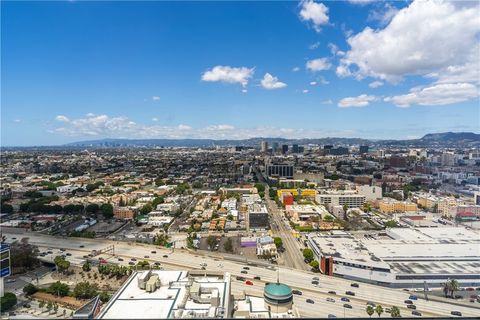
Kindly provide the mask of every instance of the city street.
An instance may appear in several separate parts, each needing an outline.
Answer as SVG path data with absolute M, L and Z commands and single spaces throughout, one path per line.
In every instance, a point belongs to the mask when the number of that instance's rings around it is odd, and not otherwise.
M 265 282 L 276 282 L 277 272 L 272 268 L 251 266 L 247 275 L 240 273 L 247 264 L 223 259 L 217 257 L 205 256 L 178 249 L 174 251 L 149 245 L 102 240 L 75 238 L 60 238 L 29 233 L 27 234 L 6 234 L 8 241 L 13 237 L 29 237 L 30 243 L 38 245 L 43 252 L 46 248 L 62 248 L 71 253 L 72 261 L 79 261 L 83 255 L 90 253 L 92 249 L 99 250 L 111 244 L 115 244 L 115 256 L 107 255 L 100 256 L 113 263 L 120 263 L 116 257 L 123 257 L 123 264 L 128 264 L 130 258 L 142 259 L 146 256 L 150 256 L 146 260 L 153 262 L 158 261 L 165 270 L 189 270 L 193 268 L 201 269 L 200 263 L 207 263 L 206 269 L 222 270 L 232 275 L 232 293 L 240 293 L 244 290 L 253 290 L 261 295 Z M 371 285 L 361 283 L 359 288 L 352 288 L 347 280 L 279 266 L 279 276 L 281 282 L 303 292 L 301 296 L 295 295 L 294 302 L 303 317 L 327 317 L 330 313 L 340 317 L 346 316 L 351 317 L 366 316 L 365 308 L 368 301 L 380 304 L 385 307 L 395 306 L 399 307 L 403 316 L 411 315 L 411 310 L 407 308 L 403 301 L 409 297 L 409 292 Z M 460 306 L 454 305 L 449 301 L 443 302 L 418 300 L 414 302 L 423 316 L 450 316 L 451 311 L 461 311 L 463 316 L 478 316 L 480 309 L 477 304 L 469 306 Z M 344 309 L 341 299 L 347 290 L 355 292 L 356 296 L 348 296 L 353 309 Z M 259 275 L 262 280 L 253 280 L 254 286 L 247 286 L 242 282 L 235 280 L 235 276 L 244 276 L 249 279 Z M 312 285 L 312 277 L 319 277 L 319 285 Z M 316 304 L 308 304 L 305 299 L 312 299 Z M 336 302 L 326 302 L 327 297 L 333 298 Z M 328 291 L 335 291 L 335 294 L 329 294 Z M 156 250 L 156 254 L 151 254 L 152 250 Z M 53 256 L 60 252 L 54 251 Z M 388 313 L 383 315 L 389 317 Z M 80 248 L 81 244 L 85 248 Z M 165 254 L 169 258 L 164 258 Z

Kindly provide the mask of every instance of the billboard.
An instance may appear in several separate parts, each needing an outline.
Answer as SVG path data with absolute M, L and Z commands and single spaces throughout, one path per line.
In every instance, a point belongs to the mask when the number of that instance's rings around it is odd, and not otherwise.
M 11 274 L 10 261 L 10 246 L 6 244 L 2 243 L 0 246 L 0 278 L 2 278 L 10 275 Z

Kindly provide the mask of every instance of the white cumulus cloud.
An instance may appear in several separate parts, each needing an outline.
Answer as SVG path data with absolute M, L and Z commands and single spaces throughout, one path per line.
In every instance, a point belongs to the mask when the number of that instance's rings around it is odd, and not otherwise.
M 67 116 L 61 115 L 57 115 L 55 119 L 60 122 L 69 122 L 69 118 L 65 117 Z
M 384 101 L 391 102 L 400 107 L 408 107 L 412 105 L 419 105 L 428 106 L 443 105 L 460 102 L 479 97 L 480 95 L 478 88 L 474 85 L 469 83 L 456 83 L 452 84 L 446 83 L 448 84 L 437 84 L 432 86 L 412 88 L 408 94 L 394 96 L 385 98 Z
M 150 98 L 154 101 L 156 101 L 160 100 L 160 97 L 158 96 L 152 96 L 152 98 Z
M 319 71 L 326 70 L 330 69 L 331 65 L 331 64 L 328 59 L 329 58 L 317 58 L 319 59 L 315 59 L 307 61 L 306 66 L 307 69 L 314 72 Z
M 222 82 L 236 84 L 241 84 L 244 88 L 248 83 L 249 79 L 253 76 L 254 68 L 241 67 L 219 66 L 221 65 L 213 67 L 211 70 L 208 70 L 202 75 L 201 80 L 209 82 Z
M 322 3 L 318 3 L 311 0 L 305 0 L 300 3 L 301 10 L 299 14 L 302 20 L 312 23 L 314 28 L 317 32 L 321 32 L 321 26 L 329 23 L 328 8 Z
M 370 83 L 369 86 L 371 88 L 377 88 L 382 86 L 385 84 L 381 81 L 374 81 Z
M 261 81 L 261 83 L 262 87 L 268 90 L 285 88 L 288 85 L 278 80 L 278 78 L 273 76 L 269 73 L 266 73 Z
M 368 106 L 370 102 L 371 102 L 377 99 L 375 98 L 377 97 L 370 95 L 363 94 L 356 97 L 347 97 L 342 99 L 338 102 L 338 106 L 342 108 L 355 107 L 363 107 Z

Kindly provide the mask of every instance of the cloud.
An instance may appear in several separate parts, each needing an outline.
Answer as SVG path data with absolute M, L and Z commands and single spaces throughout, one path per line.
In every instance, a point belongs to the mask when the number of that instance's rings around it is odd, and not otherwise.
M 377 0 L 349 0 L 347 1 L 351 3 L 352 4 L 361 5 L 365 5 L 373 2 Z
M 298 67 L 294 67 L 293 69 L 292 67 L 292 72 L 296 72 L 300 71 L 300 68 Z
M 319 59 L 315 59 L 307 61 L 306 66 L 307 69 L 314 72 L 318 71 L 327 70 L 331 67 L 331 63 L 329 62 L 328 58 L 317 58 Z
M 310 85 L 314 86 L 318 83 L 316 81 L 312 81 L 311 80 Z
M 60 122 L 69 122 L 69 118 L 65 117 L 67 116 L 61 115 L 57 115 L 55 119 L 56 120 Z
M 312 0 L 305 0 L 300 3 L 301 9 L 299 14 L 301 19 L 304 21 L 311 22 L 314 28 L 317 32 L 321 32 L 321 26 L 328 24 L 329 20 L 328 13 L 328 8 L 322 3 L 317 3 Z
M 202 81 L 215 82 L 222 82 L 234 84 L 241 84 L 244 88 L 248 83 L 249 79 L 253 76 L 255 68 L 222 66 L 218 65 L 207 71 L 201 77 Z
M 305 89 L 301 92 L 305 94 L 309 92 L 309 90 L 307 89 Z
M 288 85 L 287 84 L 279 81 L 277 77 L 275 77 L 268 73 L 266 73 L 261 81 L 261 83 L 262 87 L 268 90 L 279 89 L 284 88 Z
M 382 86 L 385 84 L 381 81 L 374 81 L 370 83 L 369 86 L 371 88 L 377 88 Z
M 338 46 L 332 43 L 329 43 L 328 46 L 332 55 L 337 56 L 344 56 L 345 54 L 345 52 L 338 49 Z
M 398 10 L 397 8 L 388 3 L 385 3 L 384 7 L 380 9 L 371 10 L 369 13 L 367 20 L 370 21 L 377 21 L 379 22 L 381 26 L 383 26 L 387 25 L 396 14 L 397 14 Z
M 153 117 L 151 120 L 156 122 L 157 120 L 158 122 L 158 118 L 157 117 Z
M 478 40 L 480 29 L 480 19 L 478 19 L 478 6 L 459 5 L 445 1 L 418 1 L 413 2 L 407 7 L 398 11 L 385 28 L 375 30 L 368 27 L 347 39 L 350 49 L 341 61 L 341 65 L 345 72 L 341 68 L 339 74 L 353 75 L 360 79 L 369 76 L 391 82 L 398 82 L 408 75 L 424 75 L 437 72 L 440 78 L 447 68 L 461 68 L 469 62 L 478 66 L 478 51 L 480 47 Z
M 309 46 L 308 48 L 311 50 L 317 49 L 320 45 L 320 41 L 319 43 L 318 41 L 310 45 Z
M 363 94 L 362 95 L 355 97 L 348 97 L 341 99 L 338 103 L 338 107 L 342 108 L 355 107 L 363 107 L 368 106 L 370 102 L 376 100 L 376 98 L 377 97 L 369 95 Z
M 187 125 L 181 124 L 176 127 L 180 130 L 192 130 L 192 127 Z
M 160 97 L 158 96 L 152 96 L 152 98 L 150 98 L 154 101 L 156 101 L 160 100 Z
M 13 121 L 16 123 L 20 123 L 22 121 L 19 119 L 14 119 Z
M 480 95 L 478 88 L 474 85 L 469 83 L 457 83 L 453 84 L 437 84 L 432 86 L 412 88 L 408 94 L 394 96 L 385 98 L 384 101 L 391 102 L 400 107 L 408 107 L 411 105 L 434 106 L 443 105 L 461 102 L 469 100 L 469 99 L 478 98 Z
M 334 102 L 330 99 L 326 100 L 325 100 L 321 102 L 321 104 L 326 105 L 332 105 L 333 103 Z

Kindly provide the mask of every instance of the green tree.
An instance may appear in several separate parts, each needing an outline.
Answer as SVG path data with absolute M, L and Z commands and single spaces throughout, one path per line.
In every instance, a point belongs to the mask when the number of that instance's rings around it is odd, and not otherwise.
M 313 260 L 314 256 L 313 251 L 311 249 L 307 248 L 306 247 L 303 251 L 303 255 L 304 257 L 308 262 L 308 263 Z
M 274 237 L 274 243 L 277 249 L 283 246 L 283 242 L 282 238 L 278 237 Z
M 59 281 L 57 281 L 53 283 L 46 289 L 46 292 L 60 297 L 67 296 L 70 290 L 68 285 Z
M 31 295 L 37 292 L 38 290 L 38 288 L 34 285 L 30 283 L 29 283 L 24 286 L 23 291 L 27 296 Z
M 112 204 L 108 203 L 105 203 L 100 206 L 100 210 L 103 216 L 107 219 L 109 219 L 113 217 L 113 208 Z
M 68 270 L 70 266 L 70 262 L 66 260 L 65 259 L 63 256 L 57 256 L 54 258 L 54 262 L 59 272 L 64 272 Z
M 96 284 L 92 284 L 87 281 L 83 281 L 85 282 L 80 282 L 75 285 L 73 292 L 73 296 L 78 299 L 90 299 L 96 296 L 98 288 Z
M 19 241 L 16 241 L 11 244 L 10 257 L 11 267 L 16 269 L 25 270 L 30 270 L 35 268 L 39 263 L 37 256 L 39 251 L 37 247 L 32 245 L 28 243 L 28 238 L 23 238 Z
M 366 308 L 366 312 L 369 316 L 370 317 L 374 314 L 375 310 L 374 309 L 371 305 L 368 305 Z
M 104 303 L 108 302 L 110 298 L 110 294 L 108 292 L 104 291 L 102 292 L 101 292 L 99 296 L 100 300 Z
M 5 213 L 10 214 L 14 212 L 14 209 L 12 205 L 8 204 L 2 202 L 1 205 L 0 213 L 1 211 L 1 213 Z
M 87 213 L 94 214 L 98 212 L 100 208 L 99 207 L 97 204 L 90 204 L 86 206 L 85 210 Z
M 400 313 L 400 309 L 396 306 L 392 306 L 391 309 L 391 314 L 390 312 L 391 317 L 396 318 L 400 317 L 401 316 Z
M 141 207 L 140 214 L 145 215 L 149 213 L 153 210 L 152 205 L 149 203 L 145 204 L 142 208 Z
M 317 270 L 319 270 L 319 262 L 316 260 L 312 260 L 309 265 L 314 269 Z
M 17 301 L 17 299 L 16 295 L 10 292 L 6 292 L 3 297 L 0 298 L 0 308 L 2 312 L 7 311 L 16 305 Z
M 153 206 L 151 207 L 156 208 L 159 204 L 164 203 L 164 197 L 157 197 L 153 200 L 152 205 Z
M 165 183 L 162 178 L 159 178 L 155 179 L 155 182 L 156 186 L 160 186 L 165 185 Z
M 217 238 L 215 236 L 211 235 L 207 237 L 207 243 L 211 251 L 212 249 L 212 252 L 217 243 Z
M 84 263 L 82 267 L 82 270 L 86 272 L 90 271 L 91 270 L 91 266 L 89 262 L 88 261 Z
M 393 228 L 398 227 L 398 223 L 394 220 L 388 220 L 385 224 L 384 223 L 385 227 L 389 228 Z
M 224 244 L 224 248 L 226 252 L 232 253 L 233 251 L 233 245 L 232 240 L 229 236 Z
M 332 222 L 334 221 L 334 217 L 330 215 L 325 216 L 323 219 L 325 222 Z
M 41 300 L 39 302 L 39 308 L 42 309 L 45 305 L 45 301 Z
M 379 318 L 384 311 L 382 306 L 381 305 L 377 305 L 375 309 L 376 314 L 377 312 L 377 314 Z
M 451 295 L 452 298 L 454 298 L 454 295 L 456 291 L 459 291 L 460 287 L 458 281 L 455 279 L 451 279 L 449 282 L 449 288 Z
M 258 192 L 258 193 L 266 191 L 265 190 L 265 185 L 262 183 L 257 183 L 254 185 Z

